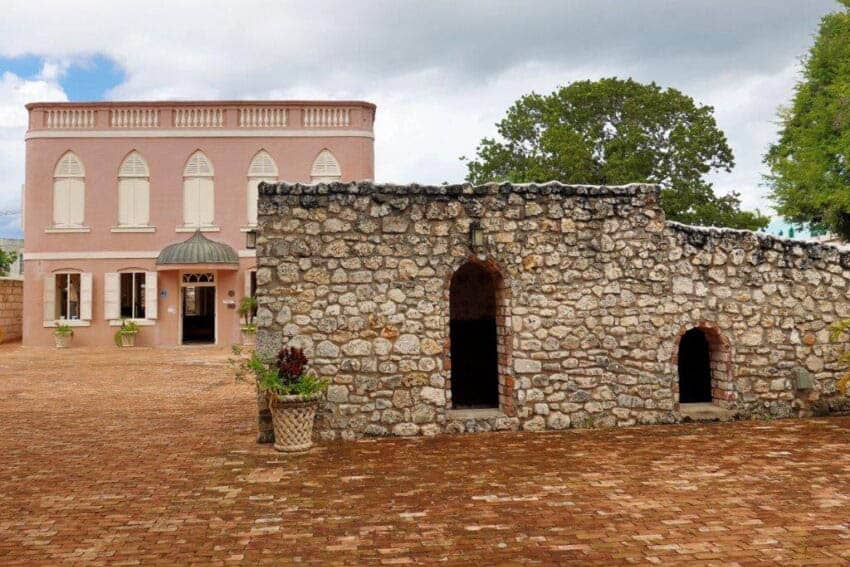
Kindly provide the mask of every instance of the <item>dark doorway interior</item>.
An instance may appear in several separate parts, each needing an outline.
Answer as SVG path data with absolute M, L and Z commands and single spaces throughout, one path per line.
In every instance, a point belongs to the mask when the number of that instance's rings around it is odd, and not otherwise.
M 183 288 L 182 305 L 182 340 L 183 344 L 215 343 L 215 287 L 191 286 Z
M 456 409 L 467 408 L 498 408 L 498 364 L 496 308 L 496 280 L 493 274 L 476 263 L 467 263 L 456 272 L 452 279 L 450 290 L 450 321 L 452 406 Z
M 705 334 L 701 329 L 695 328 L 686 332 L 682 337 L 679 345 L 678 360 L 680 403 L 712 402 L 711 385 L 711 373 L 710 346 Z

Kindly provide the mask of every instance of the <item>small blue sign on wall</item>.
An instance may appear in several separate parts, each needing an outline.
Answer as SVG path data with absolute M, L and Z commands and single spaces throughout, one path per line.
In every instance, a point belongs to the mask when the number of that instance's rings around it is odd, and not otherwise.
M 164 298 L 166 298 L 168 294 L 166 289 L 164 289 L 160 292 L 160 296 Z

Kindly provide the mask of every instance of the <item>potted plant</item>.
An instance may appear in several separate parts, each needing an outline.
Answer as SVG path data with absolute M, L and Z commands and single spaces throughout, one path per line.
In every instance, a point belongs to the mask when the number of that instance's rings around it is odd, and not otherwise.
M 135 338 L 139 331 L 138 324 L 134 321 L 126 319 L 122 319 L 120 328 L 115 333 L 114 338 L 116 346 L 123 347 L 131 347 L 135 346 Z
M 307 370 L 308 361 L 301 348 L 283 347 L 273 362 L 265 361 L 257 352 L 253 352 L 249 358 L 240 358 L 237 364 L 237 379 L 249 374 L 254 376 L 260 393 L 266 396 L 273 423 L 275 449 L 282 452 L 295 453 L 307 451 L 312 445 L 312 435 L 315 415 L 322 397 L 328 386 L 328 381 L 317 378 L 313 372 Z
M 258 303 L 255 297 L 245 296 L 241 301 L 238 311 L 243 319 L 243 324 L 241 325 L 242 343 L 245 346 L 253 346 L 256 342 L 256 325 L 254 319 Z
M 53 333 L 55 341 L 56 348 L 69 348 L 71 340 L 73 336 L 73 330 L 71 326 L 65 323 L 61 323 L 56 325 Z

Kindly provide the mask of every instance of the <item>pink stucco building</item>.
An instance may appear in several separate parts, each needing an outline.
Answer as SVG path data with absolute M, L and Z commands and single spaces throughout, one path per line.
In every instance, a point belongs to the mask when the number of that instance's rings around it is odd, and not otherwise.
M 75 327 L 74 345 L 109 345 L 122 318 L 134 318 L 142 328 L 137 345 L 176 345 L 191 342 L 229 344 L 240 339 L 240 323 L 236 308 L 243 296 L 252 293 L 256 261 L 252 243 L 256 224 L 257 186 L 261 181 L 313 182 L 371 180 L 374 175 L 373 132 L 375 105 L 363 102 L 267 101 L 100 103 L 36 103 L 28 105 L 29 127 L 26 137 L 26 177 L 24 197 L 25 268 L 23 340 L 26 345 L 48 345 L 53 343 L 52 330 L 61 321 Z M 175 255 L 172 247 L 164 260 L 163 249 L 194 238 Z

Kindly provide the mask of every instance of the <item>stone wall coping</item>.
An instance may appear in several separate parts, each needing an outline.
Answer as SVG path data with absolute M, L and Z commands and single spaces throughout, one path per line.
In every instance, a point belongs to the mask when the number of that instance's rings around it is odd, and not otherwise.
M 357 182 L 344 183 L 340 182 L 308 184 L 283 182 L 270 184 L 261 182 L 259 189 L 260 195 L 362 195 L 423 196 L 448 199 L 457 198 L 515 194 L 523 196 L 549 195 L 597 197 L 627 197 L 650 194 L 658 195 L 660 189 L 659 185 L 638 183 L 618 186 L 580 185 L 552 181 L 543 183 L 496 183 L 473 185 L 468 183 L 440 185 Z
M 0 281 L 18 281 L 23 282 L 24 278 L 21 276 L 0 276 Z
M 795 240 L 785 237 L 756 232 L 743 229 L 698 226 L 688 225 L 673 221 L 666 221 L 667 227 L 687 239 L 688 243 L 696 247 L 702 247 L 710 243 L 714 245 L 723 240 L 733 241 L 739 244 L 749 241 L 752 248 L 754 244 L 765 249 L 772 249 L 788 254 L 806 255 L 818 257 L 822 254 L 836 254 L 840 256 L 843 265 L 850 266 L 850 251 L 839 246 L 833 244 L 810 241 Z

